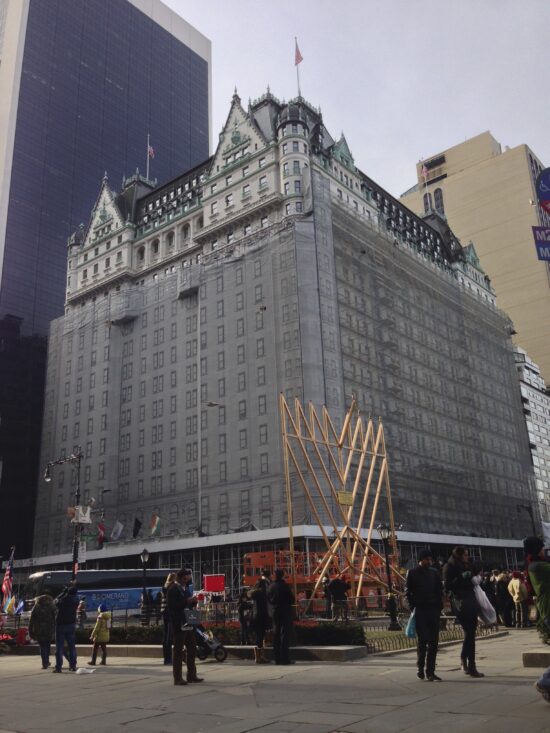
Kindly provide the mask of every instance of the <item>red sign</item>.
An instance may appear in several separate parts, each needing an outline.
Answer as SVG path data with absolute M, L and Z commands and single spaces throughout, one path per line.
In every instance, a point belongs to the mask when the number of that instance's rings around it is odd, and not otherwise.
M 225 590 L 225 575 L 221 574 L 214 575 L 204 575 L 204 591 L 212 593 L 223 593 Z

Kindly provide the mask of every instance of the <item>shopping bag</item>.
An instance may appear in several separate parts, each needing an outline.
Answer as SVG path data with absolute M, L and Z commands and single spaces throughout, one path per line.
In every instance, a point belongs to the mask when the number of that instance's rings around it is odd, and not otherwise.
M 483 590 L 479 585 L 474 585 L 474 592 L 478 608 L 478 614 L 482 621 L 487 625 L 493 625 L 496 623 L 497 619 L 496 611 L 490 602 L 487 596 Z
M 411 614 L 408 621 L 405 629 L 405 633 L 406 637 L 411 639 L 416 637 L 416 619 L 415 608 Z

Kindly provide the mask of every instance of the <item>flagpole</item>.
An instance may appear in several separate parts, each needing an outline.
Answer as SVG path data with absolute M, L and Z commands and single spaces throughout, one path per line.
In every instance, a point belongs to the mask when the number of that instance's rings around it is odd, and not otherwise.
M 427 169 L 424 162 L 422 162 L 422 176 L 424 180 L 424 183 L 426 199 L 428 209 L 428 213 L 432 211 L 430 197 L 428 189 L 427 174 Z
M 148 132 L 147 138 L 147 142 L 146 161 L 146 179 L 149 180 L 149 162 L 150 158 L 149 154 L 150 146 L 150 135 Z
M 301 95 L 300 85 L 299 68 L 299 63 L 296 63 L 297 78 L 298 96 L 300 99 Z M 298 48 L 297 41 L 297 37 L 295 37 L 295 47 Z

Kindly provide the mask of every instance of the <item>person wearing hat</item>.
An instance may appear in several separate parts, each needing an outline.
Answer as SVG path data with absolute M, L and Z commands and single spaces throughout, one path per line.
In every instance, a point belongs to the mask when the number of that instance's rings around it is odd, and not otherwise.
M 110 631 L 112 620 L 112 613 L 107 608 L 106 603 L 101 603 L 98 609 L 98 616 L 93 630 L 91 634 L 90 639 L 93 643 L 91 659 L 87 664 L 95 667 L 99 650 L 101 647 L 102 653 L 101 665 L 106 665 L 107 655 L 107 644 L 110 640 Z
M 192 626 L 187 623 L 185 611 L 193 609 L 199 600 L 193 596 L 192 583 L 192 569 L 184 568 L 177 572 L 175 581 L 167 590 L 167 608 L 173 635 L 173 651 L 172 658 L 174 685 L 181 685 L 203 682 L 203 678 L 198 677 L 196 667 L 196 647 L 195 632 Z M 186 650 L 187 678 L 183 680 L 182 670 L 183 660 L 183 649 L 184 645 Z
M 68 649 L 69 670 L 73 671 L 77 671 L 76 628 L 76 617 L 79 600 L 75 583 L 71 582 L 54 601 L 57 609 L 56 624 L 56 661 L 53 673 L 61 673 L 63 664 L 64 652 L 64 645 L 67 641 Z
M 418 565 L 407 573 L 406 584 L 406 595 L 411 612 L 415 610 L 417 641 L 417 675 L 419 679 L 431 681 L 441 681 L 440 677 L 435 674 L 436 660 L 439 639 L 440 619 L 442 608 L 443 586 L 439 573 L 432 565 L 432 553 L 428 548 L 420 552 Z
M 523 544 L 526 557 L 526 562 L 529 578 L 535 598 L 537 610 L 540 617 L 550 632 L 550 564 L 546 560 L 544 552 L 544 543 L 539 537 L 531 536 L 524 539 Z M 535 684 L 536 689 L 541 693 L 546 701 L 550 703 L 550 666 L 538 680 Z

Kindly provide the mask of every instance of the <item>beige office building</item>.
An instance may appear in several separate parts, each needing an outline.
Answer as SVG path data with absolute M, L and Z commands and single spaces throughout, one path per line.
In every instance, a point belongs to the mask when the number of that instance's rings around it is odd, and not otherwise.
M 513 339 L 539 364 L 546 383 L 550 382 L 550 271 L 547 264 L 538 260 L 531 227 L 540 224 L 550 225 L 550 218 L 534 204 L 536 178 L 543 166 L 527 145 L 503 149 L 488 131 L 417 163 L 417 184 L 400 197 L 417 214 L 435 210 L 445 215 L 452 230 L 464 245 L 473 241 L 483 269 L 492 280 L 499 306 L 511 317 L 517 333 Z

